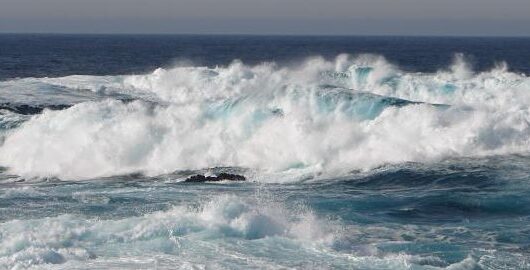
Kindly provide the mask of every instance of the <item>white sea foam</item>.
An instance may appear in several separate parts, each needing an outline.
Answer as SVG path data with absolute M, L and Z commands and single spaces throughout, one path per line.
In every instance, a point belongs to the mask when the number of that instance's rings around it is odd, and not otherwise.
M 342 249 L 333 248 L 344 236 L 344 226 L 337 221 L 321 218 L 305 207 L 286 208 L 285 204 L 269 198 L 253 199 L 242 199 L 230 194 L 212 198 L 196 206 L 177 206 L 165 211 L 159 211 L 141 216 L 112 219 L 88 219 L 84 216 L 66 215 L 38 219 L 12 220 L 0 224 L 0 269 L 82 269 L 101 268 L 105 269 L 146 268 L 171 269 L 180 268 L 191 269 L 214 268 L 218 269 L 251 268 L 283 269 L 287 268 L 326 269 L 420 269 L 427 262 L 448 265 L 447 269 L 476 269 L 476 262 L 470 258 L 451 265 L 436 257 L 423 257 L 415 255 L 384 253 L 373 245 L 370 253 L 358 254 L 346 246 Z M 424 269 L 445 269 L 426 265 Z M 362 226 L 357 228 L 364 230 L 375 228 Z M 358 248 L 360 243 L 352 243 Z
M 263 173 L 303 173 L 331 175 L 343 174 L 355 169 L 369 169 L 385 164 L 411 161 L 433 162 L 444 158 L 528 152 L 530 145 L 530 79 L 525 75 L 509 72 L 504 64 L 487 72 L 474 73 L 462 59 L 457 57 L 453 66 L 447 70 L 429 74 L 403 72 L 380 57 L 371 55 L 356 57 L 340 55 L 333 62 L 314 57 L 297 66 L 281 67 L 271 63 L 249 66 L 237 61 L 226 67 L 177 67 L 170 69 L 158 69 L 151 74 L 109 77 L 70 77 L 51 79 L 41 79 L 40 83 L 48 83 L 89 90 L 113 89 L 113 94 L 122 92 L 141 99 L 127 104 L 111 99 L 81 103 L 63 111 L 45 111 L 9 133 L 0 149 L 0 165 L 9 167 L 11 173 L 27 177 L 59 177 L 63 179 L 81 179 L 137 172 L 153 175 L 188 169 L 199 169 L 222 166 L 236 166 L 254 169 Z M 158 106 L 142 101 L 145 97 L 160 102 Z M 450 106 L 437 106 L 431 104 L 445 104 Z
M 221 251 L 214 252 L 211 245 L 218 239 L 227 243 L 219 243 L 218 249 L 234 249 L 228 253 L 244 256 L 252 256 L 252 247 L 267 246 L 269 241 L 285 241 L 286 245 L 299 246 L 307 252 L 312 252 L 312 246 L 329 246 L 337 235 L 332 223 L 319 219 L 310 211 L 301 209 L 297 210 L 288 210 L 280 202 L 243 200 L 234 196 L 220 196 L 204 203 L 196 208 L 182 206 L 141 216 L 114 220 L 92 220 L 70 215 L 31 220 L 13 220 L 0 224 L 0 268 L 4 267 L 16 269 L 43 264 L 61 264 L 71 261 L 86 262 L 101 257 L 105 258 L 135 256 L 142 256 L 149 252 L 179 255 L 180 261 L 195 260 L 198 264 L 202 258 Z M 230 246 L 230 239 L 246 241 L 248 251 L 237 246 Z M 227 258 L 220 256 L 211 262 L 221 262 L 232 259 L 227 254 Z

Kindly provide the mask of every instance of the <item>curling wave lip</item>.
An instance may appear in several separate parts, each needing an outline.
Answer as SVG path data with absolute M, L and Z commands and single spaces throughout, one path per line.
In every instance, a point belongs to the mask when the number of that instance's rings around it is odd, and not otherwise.
M 520 153 L 528 151 L 530 134 L 530 81 L 526 75 L 511 73 L 502 65 L 488 72 L 473 73 L 459 56 L 449 70 L 430 74 L 402 72 L 379 56 L 367 55 L 355 58 L 341 54 L 333 62 L 314 57 L 295 67 L 281 67 L 271 62 L 251 67 L 237 61 L 226 67 L 177 67 L 170 69 L 157 69 L 152 74 L 109 77 L 79 76 L 39 80 L 36 87 L 57 86 L 67 87 L 72 93 L 89 90 L 97 91 L 102 98 L 82 102 L 62 111 L 46 110 L 8 132 L 0 149 L 0 165 L 7 167 L 11 173 L 27 178 L 57 177 L 61 179 L 82 179 L 140 172 L 152 176 L 180 170 L 193 170 L 217 167 L 240 167 L 254 170 L 262 174 L 293 173 L 303 175 L 339 176 L 354 170 L 368 170 L 378 166 L 412 161 L 430 162 L 453 157 Z M 124 95 L 136 101 L 124 102 L 117 100 Z

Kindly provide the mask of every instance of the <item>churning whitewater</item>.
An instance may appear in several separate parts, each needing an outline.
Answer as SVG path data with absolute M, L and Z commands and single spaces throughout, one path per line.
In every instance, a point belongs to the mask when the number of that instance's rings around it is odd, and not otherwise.
M 9 173 L 27 179 L 54 178 L 73 180 L 137 173 L 153 176 L 186 170 L 194 170 L 218 167 L 238 167 L 250 170 L 260 179 L 259 175 L 283 174 L 301 177 L 329 177 L 346 175 L 353 171 L 365 171 L 385 165 L 409 162 L 435 162 L 449 158 L 470 157 L 523 153 L 530 149 L 530 80 L 526 75 L 509 72 L 506 64 L 501 63 L 490 71 L 474 72 L 458 54 L 452 66 L 434 73 L 412 73 L 401 70 L 380 56 L 370 55 L 357 56 L 339 55 L 333 62 L 322 58 L 310 58 L 300 63 L 281 66 L 272 62 L 250 66 L 238 61 L 223 67 L 178 66 L 166 69 L 160 68 L 147 75 L 97 76 L 71 76 L 56 78 L 23 78 L 0 82 L 1 88 L 14 94 L 1 96 L 5 105 L 0 116 L 2 143 L 0 150 L 0 165 L 6 167 Z M 41 113 L 24 112 L 28 105 Z M 272 182 L 281 180 L 264 177 Z
M 383 38 L 335 37 L 99 36 L 0 35 L 0 250 L 0 269 L 262 269 L 457 270 L 530 269 L 530 69 L 524 59 L 530 52 L 530 39 Z M 222 174 L 248 181 L 220 181 Z M 451 57 L 455 47 L 467 54 Z M 171 63 L 172 59 L 189 59 L 189 62 Z

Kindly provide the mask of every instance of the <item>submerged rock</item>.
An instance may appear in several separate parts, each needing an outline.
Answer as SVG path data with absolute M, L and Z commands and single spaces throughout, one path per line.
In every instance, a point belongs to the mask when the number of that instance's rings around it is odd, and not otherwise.
M 190 177 L 185 180 L 185 182 L 196 182 L 194 183 L 201 182 L 208 182 L 229 181 L 246 181 L 246 179 L 244 176 L 240 175 L 224 173 L 221 173 L 216 176 L 212 176 L 196 175 Z

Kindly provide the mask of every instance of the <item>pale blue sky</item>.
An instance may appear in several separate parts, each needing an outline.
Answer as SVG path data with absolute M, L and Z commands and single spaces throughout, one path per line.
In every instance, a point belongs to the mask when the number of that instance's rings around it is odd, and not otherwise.
M 48 32 L 71 33 L 178 33 L 255 34 L 330 34 L 363 35 L 501 35 L 530 36 L 530 0 L 277 0 L 71 0 L 0 0 L 0 32 Z

